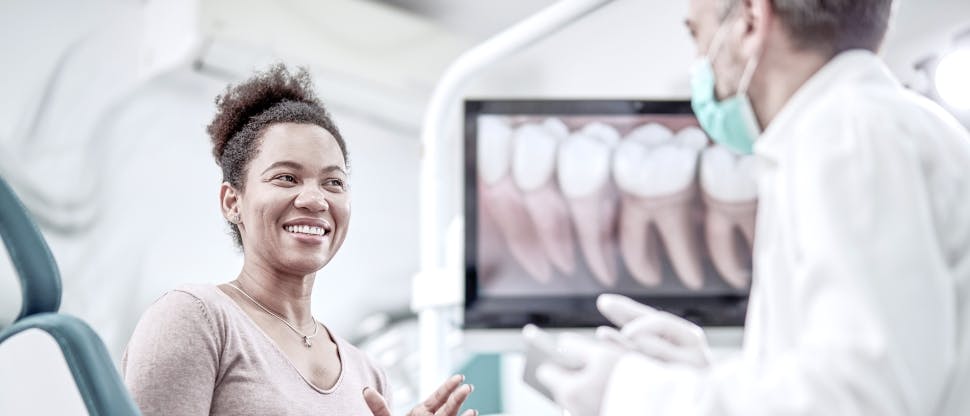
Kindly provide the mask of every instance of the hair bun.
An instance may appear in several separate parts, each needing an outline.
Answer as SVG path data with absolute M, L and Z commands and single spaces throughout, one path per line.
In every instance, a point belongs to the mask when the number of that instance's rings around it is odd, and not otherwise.
M 216 115 L 207 129 L 213 144 L 213 155 L 219 165 L 227 143 L 235 134 L 244 128 L 251 118 L 257 116 L 277 104 L 286 101 L 302 102 L 315 106 L 323 107 L 313 92 L 310 75 L 305 68 L 301 68 L 292 76 L 283 64 L 275 64 L 264 72 L 259 72 L 241 84 L 228 86 L 225 93 L 216 97 Z

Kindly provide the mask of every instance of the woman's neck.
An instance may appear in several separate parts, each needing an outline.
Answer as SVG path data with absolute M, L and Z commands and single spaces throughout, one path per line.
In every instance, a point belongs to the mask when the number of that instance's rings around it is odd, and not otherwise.
M 311 297 L 315 274 L 302 276 L 286 275 L 246 260 L 241 271 L 234 284 L 264 307 L 277 314 L 299 328 L 314 328 L 311 307 Z

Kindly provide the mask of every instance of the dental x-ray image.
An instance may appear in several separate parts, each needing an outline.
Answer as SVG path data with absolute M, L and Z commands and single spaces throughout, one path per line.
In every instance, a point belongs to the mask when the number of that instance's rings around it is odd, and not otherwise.
M 734 315 L 742 311 L 750 282 L 752 245 L 757 207 L 754 159 L 712 144 L 690 111 L 689 103 L 680 101 L 490 101 L 466 101 L 466 234 L 466 325 L 501 326 L 536 321 L 549 325 L 582 326 L 586 320 L 556 319 L 565 312 L 580 313 L 598 293 L 611 292 L 651 300 L 704 322 L 737 321 L 738 317 L 725 318 L 719 309 L 728 308 Z M 711 298 L 718 306 L 710 309 Z

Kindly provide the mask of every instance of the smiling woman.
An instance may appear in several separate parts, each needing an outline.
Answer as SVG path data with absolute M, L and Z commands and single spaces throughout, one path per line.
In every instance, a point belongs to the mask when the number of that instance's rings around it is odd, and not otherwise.
M 373 365 L 371 360 L 312 316 L 311 297 L 316 275 L 335 256 L 346 236 L 351 211 L 346 144 L 322 103 L 314 95 L 308 73 L 304 69 L 293 75 L 280 64 L 236 86 L 231 86 L 216 100 L 217 114 L 208 128 L 216 161 L 223 171 L 223 182 L 219 190 L 221 209 L 244 256 L 243 267 L 234 280 L 217 286 L 187 285 L 165 294 L 143 314 L 123 357 L 123 373 L 129 389 L 144 414 L 213 415 L 260 414 L 289 415 L 389 415 L 385 401 L 389 391 L 383 371 Z M 446 381 L 435 395 L 413 410 L 410 415 L 455 415 L 472 388 L 456 376 Z

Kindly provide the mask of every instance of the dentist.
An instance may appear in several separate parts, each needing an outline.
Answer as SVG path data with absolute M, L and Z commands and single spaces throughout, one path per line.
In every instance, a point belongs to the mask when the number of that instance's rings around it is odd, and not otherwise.
M 585 361 L 581 369 L 541 366 L 538 376 L 572 415 L 970 415 L 970 282 L 970 134 L 937 105 L 903 88 L 875 54 L 883 41 L 892 7 L 892 0 L 691 0 L 687 24 L 701 54 L 692 74 L 692 104 L 702 126 L 714 140 L 741 153 L 754 153 L 759 161 L 759 212 L 754 251 L 754 272 L 742 354 L 711 361 L 702 330 L 683 320 L 616 295 L 605 295 L 597 302 L 602 312 L 619 326 L 619 330 L 603 328 L 597 333 L 611 342 L 595 342 L 575 337 L 560 338 L 560 353 Z

